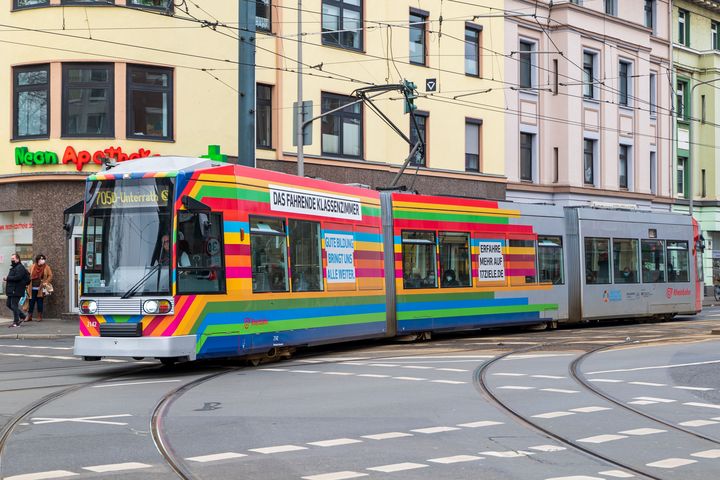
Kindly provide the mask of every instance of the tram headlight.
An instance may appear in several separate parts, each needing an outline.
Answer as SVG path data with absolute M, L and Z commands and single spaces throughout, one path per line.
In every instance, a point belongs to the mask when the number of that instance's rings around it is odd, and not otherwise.
M 143 303 L 143 309 L 144 313 L 149 314 L 155 314 L 159 313 L 159 301 L 155 300 L 148 300 Z
M 97 302 L 93 300 L 83 300 L 80 305 L 81 312 L 84 314 L 95 314 L 97 311 Z

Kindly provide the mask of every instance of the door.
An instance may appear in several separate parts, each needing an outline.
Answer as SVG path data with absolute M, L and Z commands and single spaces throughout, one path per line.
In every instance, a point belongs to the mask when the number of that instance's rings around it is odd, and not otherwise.
M 69 241 L 69 264 L 68 268 L 69 276 L 69 309 L 71 313 L 79 313 L 80 281 L 80 277 L 81 267 L 80 262 L 82 255 L 82 246 L 81 242 L 82 234 L 82 227 L 78 226 L 74 227 L 72 235 Z

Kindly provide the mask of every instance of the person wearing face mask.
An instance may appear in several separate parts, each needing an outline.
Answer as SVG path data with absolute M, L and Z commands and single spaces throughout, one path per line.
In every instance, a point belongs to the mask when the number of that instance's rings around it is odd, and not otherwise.
M 46 262 L 46 258 L 43 254 L 39 254 L 35 258 L 34 264 L 32 265 L 30 273 L 31 282 L 27 287 L 27 295 L 30 300 L 29 304 L 27 322 L 33 321 L 33 317 L 35 306 L 37 305 L 38 314 L 34 321 L 43 321 L 44 301 L 45 294 L 48 285 L 51 285 L 53 274 L 51 268 Z
M 5 293 L 7 297 L 6 306 L 13 311 L 13 323 L 8 327 L 19 327 L 21 322 L 25 319 L 26 315 L 21 309 L 19 305 L 19 299 L 23 296 L 26 285 L 30 282 L 30 277 L 26 269 L 22 264 L 18 253 L 15 253 L 10 256 L 11 267 L 7 276 L 2 278 L 6 283 Z

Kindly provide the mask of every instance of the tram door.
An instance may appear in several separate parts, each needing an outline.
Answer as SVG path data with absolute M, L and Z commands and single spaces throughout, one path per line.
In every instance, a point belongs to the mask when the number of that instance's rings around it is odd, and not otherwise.
M 80 271 L 81 273 L 80 261 L 82 257 L 81 243 L 82 233 L 82 226 L 75 226 L 69 241 L 69 252 L 68 256 L 69 262 L 68 268 L 69 276 L 69 308 L 71 313 L 79 313 L 80 281 Z

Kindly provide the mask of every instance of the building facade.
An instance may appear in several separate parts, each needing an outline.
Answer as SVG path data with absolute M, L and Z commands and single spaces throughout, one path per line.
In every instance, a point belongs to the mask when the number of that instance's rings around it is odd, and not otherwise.
M 238 101 L 249 94 L 254 96 L 256 166 L 295 174 L 298 165 L 293 132 L 293 104 L 298 98 L 298 39 L 302 39 L 302 100 L 312 102 L 311 142 L 304 146 L 305 175 L 380 188 L 391 184 L 411 150 L 399 133 L 412 139 L 425 138 L 425 157 L 416 157 L 397 183 L 424 193 L 499 199 L 505 198 L 505 108 L 508 96 L 504 80 L 505 19 L 496 9 L 430 0 L 375 2 L 368 0 L 316 0 L 303 2 L 302 23 L 299 30 L 297 2 L 286 0 L 256 1 L 255 34 L 238 27 L 238 2 L 184 3 L 179 7 L 169 0 L 13 0 L 0 9 L 0 70 L 0 111 L 0 152 L 0 266 L 7 268 L 11 252 L 18 251 L 26 262 L 39 253 L 45 254 L 57 277 L 46 315 L 55 316 L 76 311 L 80 259 L 95 252 L 81 252 L 82 215 L 76 204 L 82 200 L 84 179 L 107 159 L 117 161 L 159 155 L 201 155 L 217 144 L 230 161 L 238 161 Z M 404 99 L 396 90 L 373 98 L 377 108 L 397 129 L 397 133 L 365 103 L 352 104 L 356 88 L 402 83 L 405 79 L 417 83 L 419 97 L 415 99 L 417 128 L 404 111 Z M 255 62 L 239 62 L 238 43 L 255 44 Z
M 675 210 L 685 212 L 692 208 L 692 214 L 699 222 L 706 241 L 706 248 L 703 265 L 706 286 L 720 283 L 720 178 L 717 163 L 720 158 L 720 138 L 717 112 L 720 105 L 720 96 L 717 92 L 720 85 L 720 2 L 713 1 L 677 0 L 673 4 L 673 55 L 675 70 L 674 88 L 675 130 L 675 152 L 673 193 L 677 200 Z
M 669 3 L 656 1 L 581 0 L 566 2 L 511 0 L 506 3 L 506 9 L 519 13 L 506 19 L 505 42 L 509 54 L 505 61 L 506 81 L 517 84 L 508 96 L 508 114 L 506 118 L 507 198 L 518 201 L 551 202 L 567 205 L 587 205 L 595 202 L 627 205 L 669 211 L 672 202 L 671 103 L 670 78 Z

